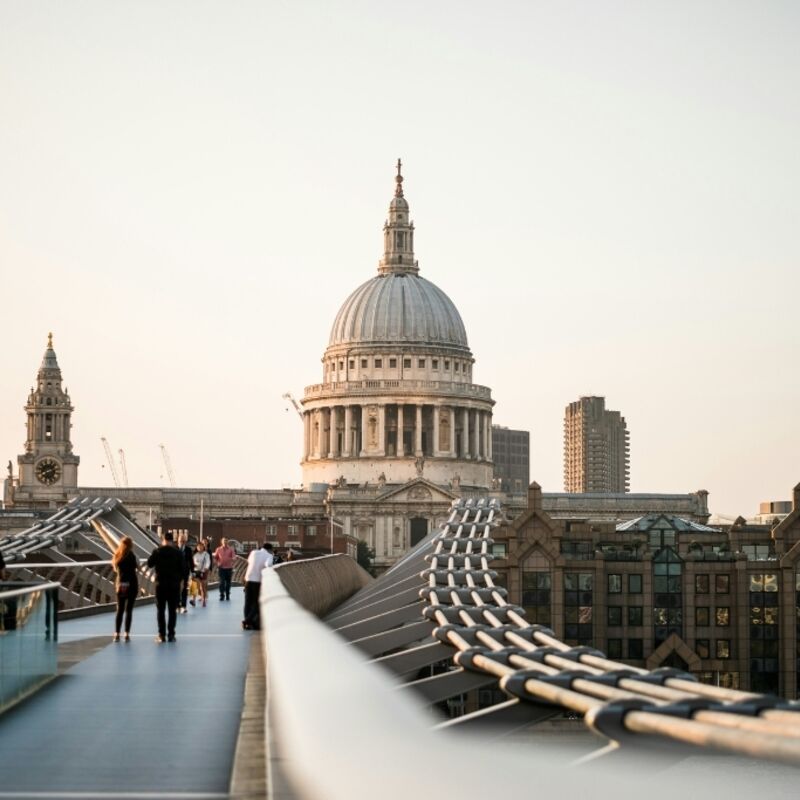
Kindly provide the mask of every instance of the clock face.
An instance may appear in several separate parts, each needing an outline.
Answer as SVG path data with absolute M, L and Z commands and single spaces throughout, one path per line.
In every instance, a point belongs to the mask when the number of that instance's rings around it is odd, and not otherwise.
M 35 471 L 37 479 L 42 483 L 48 485 L 52 485 L 60 478 L 61 472 L 60 464 L 55 460 L 50 458 L 46 458 L 39 461 L 36 466 Z

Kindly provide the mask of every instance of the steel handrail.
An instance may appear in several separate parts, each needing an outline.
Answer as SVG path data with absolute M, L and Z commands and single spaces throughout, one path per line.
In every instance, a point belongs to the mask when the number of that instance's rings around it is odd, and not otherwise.
M 263 574 L 260 601 L 262 625 L 262 641 L 267 669 L 267 713 L 272 734 L 267 738 L 268 796 L 274 795 L 277 781 L 275 770 L 278 759 L 282 778 L 289 781 L 294 796 L 306 800 L 364 800 L 421 797 L 443 792 L 449 780 L 440 773 L 443 764 L 469 764 L 469 797 L 496 796 L 500 775 L 505 796 L 528 797 L 531 786 L 531 761 L 495 745 L 478 744 L 431 729 L 430 716 L 423 706 L 399 697 L 390 675 L 370 666 L 333 631 L 299 606 L 283 586 L 279 570 L 267 570 Z M 563 781 L 563 775 L 549 765 L 537 764 L 537 788 Z M 570 788 L 587 793 L 597 785 L 597 776 L 571 775 Z M 354 768 L 355 755 L 369 769 Z M 277 740 L 279 754 L 271 750 Z
M 60 588 L 60 583 L 49 582 L 47 583 L 24 586 L 18 589 L 8 590 L 0 588 L 0 600 L 4 599 L 42 591 L 56 589 Z

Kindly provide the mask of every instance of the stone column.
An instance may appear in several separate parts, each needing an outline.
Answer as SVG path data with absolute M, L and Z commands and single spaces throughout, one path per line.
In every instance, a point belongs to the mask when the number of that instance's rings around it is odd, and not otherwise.
M 492 413 L 487 411 L 488 440 L 487 455 L 489 460 L 492 460 L 493 455 L 492 436 Z
M 440 407 L 437 405 L 433 405 L 433 444 L 432 455 L 435 457 L 439 455 L 439 434 L 440 436 L 439 417 Z
M 479 411 L 475 410 L 474 413 L 474 425 L 472 429 L 472 456 L 475 460 L 479 460 Z
M 329 441 L 328 458 L 335 458 L 336 454 L 338 441 L 337 428 L 337 413 L 336 406 L 331 406 L 329 409 Z
M 483 452 L 484 460 L 489 460 L 489 443 L 490 439 L 489 420 L 489 415 L 487 411 L 482 412 L 483 432 L 483 437 L 484 443 Z
M 414 453 L 417 458 L 423 455 L 422 446 L 422 405 L 418 404 L 416 405 L 415 424 L 415 449 Z
M 344 427 L 343 442 L 342 457 L 351 457 L 352 437 L 352 409 L 350 405 L 346 405 L 344 413 Z
M 317 433 L 316 436 L 316 445 L 314 451 L 314 457 L 318 459 L 321 458 L 322 450 L 322 441 L 324 433 L 324 421 L 322 411 L 323 410 L 319 408 L 315 410 L 315 417 L 314 421 Z
M 380 404 L 378 412 L 378 454 L 382 456 L 386 454 L 386 405 Z
M 470 459 L 469 430 L 469 409 L 465 407 L 462 410 L 462 457 L 466 459 Z
M 367 407 L 364 403 L 361 407 L 361 448 L 359 454 L 360 457 L 364 457 L 366 453 L 365 447 L 368 440 L 367 435 L 367 428 L 368 416 Z
M 449 409 L 450 432 L 449 449 L 451 456 L 455 457 L 457 455 L 455 443 L 456 443 L 456 420 L 455 409 L 452 405 Z
M 403 404 L 398 404 L 397 409 L 397 437 L 396 454 L 401 457 L 405 455 L 404 446 L 404 439 L 403 435 L 404 425 L 404 409 Z

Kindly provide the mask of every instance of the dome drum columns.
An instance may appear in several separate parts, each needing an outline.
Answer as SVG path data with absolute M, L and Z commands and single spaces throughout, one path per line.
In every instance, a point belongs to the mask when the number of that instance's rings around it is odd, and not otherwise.
M 304 414 L 304 436 L 303 463 L 310 461 L 364 458 L 442 458 L 491 462 L 491 410 L 465 406 L 447 405 L 441 402 L 411 403 L 389 401 L 385 402 L 320 406 L 307 410 Z

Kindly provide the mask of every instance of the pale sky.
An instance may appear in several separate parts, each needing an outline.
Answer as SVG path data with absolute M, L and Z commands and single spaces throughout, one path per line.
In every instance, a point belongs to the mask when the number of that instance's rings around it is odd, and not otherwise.
M 24 406 L 50 332 L 75 406 L 73 439 L 83 485 L 112 485 L 99 437 L 126 451 L 131 485 L 166 485 L 158 444 L 167 444 L 180 485 L 271 488 L 300 485 L 301 422 L 280 395 L 321 381 L 321 359 L 337 309 L 354 288 L 375 274 L 397 156 L 402 157 L 421 273 L 448 293 L 462 313 L 475 359 L 474 380 L 493 389 L 496 423 L 531 430 L 531 476 L 548 491 L 561 491 L 563 407 L 582 394 L 599 394 L 626 417 L 631 435 L 631 490 L 681 493 L 707 488 L 714 513 L 752 515 L 762 499 L 788 499 L 800 476 L 800 381 L 797 375 L 800 148 L 800 7 L 790 2 L 268 2 L 264 1 L 0 2 L 0 459 L 15 461 L 24 441 Z

